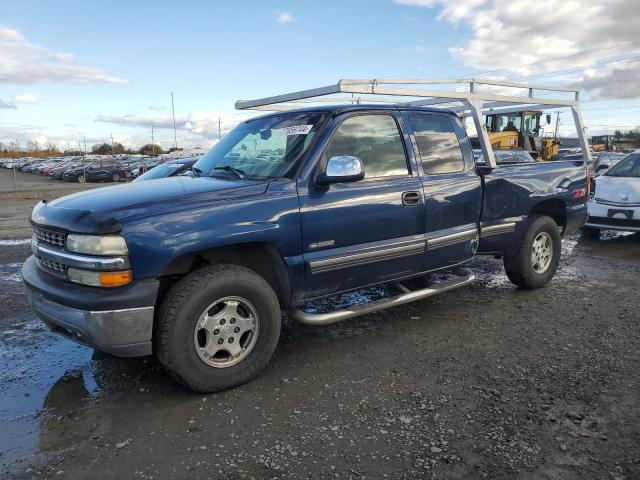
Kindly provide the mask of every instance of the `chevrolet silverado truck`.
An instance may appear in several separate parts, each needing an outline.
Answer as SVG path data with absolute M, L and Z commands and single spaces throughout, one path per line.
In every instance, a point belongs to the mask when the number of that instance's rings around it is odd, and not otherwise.
M 307 324 L 322 325 L 441 293 L 469 284 L 475 277 L 467 267 L 477 254 L 502 257 L 508 278 L 521 289 L 543 288 L 553 278 L 561 257 L 561 236 L 573 233 L 586 221 L 589 186 L 587 168 L 582 160 L 476 166 L 471 144 L 459 117 L 448 110 L 424 107 L 333 105 L 269 114 L 242 122 L 195 164 L 192 176 L 180 176 L 92 190 L 36 204 L 31 217 L 33 228 L 32 253 L 21 268 L 27 297 L 37 313 L 50 328 L 82 344 L 119 356 L 144 356 L 155 354 L 170 376 L 194 391 L 212 392 L 246 382 L 265 367 L 279 342 L 282 313 Z M 396 284 L 398 295 L 332 312 L 319 312 L 304 307 L 314 300 L 378 284 Z M 406 279 L 447 271 L 450 279 L 414 290 L 406 288 Z

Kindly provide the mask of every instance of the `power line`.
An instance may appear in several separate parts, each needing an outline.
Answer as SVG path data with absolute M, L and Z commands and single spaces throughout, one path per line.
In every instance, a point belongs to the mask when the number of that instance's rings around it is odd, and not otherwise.
M 640 43 L 640 40 L 616 45 L 608 47 L 585 50 L 568 55 L 556 57 L 552 59 L 548 59 L 520 65 L 500 68 L 500 69 L 491 70 L 475 74 L 470 72 L 470 75 L 480 76 L 502 71 L 508 70 L 512 70 L 529 66 L 537 65 L 575 57 L 584 55 L 591 53 L 602 51 L 611 50 L 617 48 L 634 44 Z
M 626 63 L 640 59 L 640 54 L 629 58 L 616 61 L 604 61 L 564 70 L 558 70 L 537 74 L 528 75 L 517 77 L 513 80 L 518 80 L 534 78 L 549 77 L 570 73 L 578 72 L 587 68 L 600 66 L 605 65 L 610 65 L 617 64 Z

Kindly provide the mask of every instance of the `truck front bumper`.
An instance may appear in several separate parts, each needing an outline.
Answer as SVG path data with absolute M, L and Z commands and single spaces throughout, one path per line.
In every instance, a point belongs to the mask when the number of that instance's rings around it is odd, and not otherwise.
M 26 298 L 37 314 L 49 328 L 79 343 L 117 356 L 130 357 L 146 356 L 152 354 L 152 337 L 155 299 L 157 294 L 158 281 L 138 281 L 124 287 L 118 287 L 113 289 L 81 286 L 60 280 L 39 269 L 33 255 L 25 261 L 22 270 Z

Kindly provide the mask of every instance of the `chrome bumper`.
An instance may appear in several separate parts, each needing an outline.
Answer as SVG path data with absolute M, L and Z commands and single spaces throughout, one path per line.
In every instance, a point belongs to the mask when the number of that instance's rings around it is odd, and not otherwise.
M 42 320 L 53 330 L 79 343 L 117 356 L 132 357 L 152 355 L 152 334 L 154 310 L 154 306 L 116 310 L 95 311 L 83 310 L 70 307 L 51 301 L 25 283 L 25 294 L 28 301 Z
M 587 221 L 584 225 L 586 227 L 597 228 L 603 230 L 619 231 L 628 232 L 640 232 L 640 227 L 626 226 L 616 225 L 612 225 L 604 223 L 599 223 L 591 222 Z

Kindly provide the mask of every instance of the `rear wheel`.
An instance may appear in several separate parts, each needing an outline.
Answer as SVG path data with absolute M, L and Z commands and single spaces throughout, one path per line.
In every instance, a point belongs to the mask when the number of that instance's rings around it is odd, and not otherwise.
M 120 177 L 119 173 L 115 172 L 112 175 L 112 181 L 114 182 L 118 182 L 120 181 Z
M 276 348 L 280 333 L 280 308 L 276 294 L 265 279 L 249 269 L 233 265 L 221 264 L 204 267 L 184 277 L 170 290 L 161 307 L 155 337 L 155 344 L 157 357 L 169 374 L 179 382 L 197 392 L 212 392 L 232 387 L 248 381 L 265 367 Z
M 517 252 L 513 255 L 504 257 L 504 264 L 506 273 L 510 281 L 521 288 L 530 289 L 544 287 L 554 276 L 558 266 L 561 252 L 561 240 L 558 226 L 553 219 L 547 216 L 534 216 L 530 220 L 522 242 Z
M 86 179 L 84 175 L 83 174 L 79 174 L 81 175 L 78 175 L 77 180 L 78 183 L 85 183 Z

